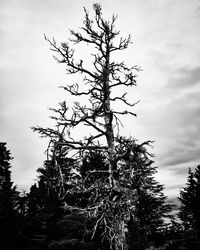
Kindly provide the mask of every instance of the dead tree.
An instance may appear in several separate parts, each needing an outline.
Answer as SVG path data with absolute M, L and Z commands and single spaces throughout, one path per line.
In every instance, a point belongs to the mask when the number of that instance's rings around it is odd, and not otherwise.
M 75 152 L 76 156 L 82 156 L 89 150 L 101 150 L 105 152 L 107 159 L 107 170 L 102 170 L 103 173 L 107 172 L 108 185 L 107 186 L 109 200 L 96 198 L 95 202 L 85 209 L 94 216 L 98 214 L 94 228 L 93 237 L 97 228 L 100 224 L 104 224 L 105 230 L 105 234 L 107 232 L 111 242 L 115 239 L 115 246 L 118 236 L 119 245 L 121 240 L 116 230 L 112 228 L 112 222 L 108 222 L 105 215 L 106 211 L 112 202 L 113 190 L 120 190 L 116 174 L 118 161 L 124 159 L 128 153 L 128 149 L 120 156 L 116 154 L 116 142 L 119 143 L 119 127 L 121 123 L 120 116 L 130 115 L 136 116 L 131 109 L 137 102 L 131 104 L 126 98 L 127 93 L 125 89 L 136 85 L 137 72 L 141 69 L 137 66 L 127 67 L 124 62 L 117 62 L 113 60 L 114 52 L 126 50 L 131 41 L 131 37 L 123 38 L 119 36 L 119 31 L 115 30 L 115 23 L 117 16 L 113 15 L 111 21 L 104 20 L 100 4 L 93 4 L 94 19 L 91 19 L 88 11 L 84 8 L 85 17 L 80 31 L 69 30 L 72 36 L 68 42 L 64 42 L 58 45 L 55 39 L 44 38 L 49 42 L 52 51 L 54 51 L 57 62 L 65 65 L 67 73 L 71 75 L 80 74 L 81 82 L 61 87 L 74 97 L 79 97 L 86 96 L 89 101 L 87 105 L 76 101 L 71 109 L 67 105 L 65 101 L 59 104 L 59 109 L 52 109 L 56 115 L 51 118 L 56 120 L 56 129 L 36 127 L 33 129 L 42 135 L 50 138 L 49 152 L 54 157 L 62 152 L 62 155 Z M 75 50 L 70 47 L 76 44 L 85 44 L 91 46 L 91 50 L 95 52 L 90 55 L 93 59 L 91 68 L 88 68 L 88 61 L 84 60 L 77 60 L 75 56 Z M 93 130 L 93 134 L 85 137 L 81 140 L 76 140 L 70 136 L 73 128 L 78 127 L 83 125 L 89 126 Z M 120 106 L 125 106 L 130 109 L 115 110 L 112 105 L 115 101 Z M 102 172 L 93 170 L 86 177 L 82 184 L 82 188 L 89 177 L 97 172 Z M 102 188 L 98 185 L 90 187 L 90 192 Z M 118 229 L 120 224 L 124 219 L 118 217 Z M 119 96 L 119 89 L 121 94 Z

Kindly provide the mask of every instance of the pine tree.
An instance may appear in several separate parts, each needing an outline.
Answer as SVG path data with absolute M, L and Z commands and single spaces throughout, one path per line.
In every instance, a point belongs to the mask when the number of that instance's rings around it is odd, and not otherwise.
M 28 238 L 28 245 L 44 249 L 48 248 L 52 250 L 51 245 L 55 245 L 56 241 L 66 236 L 66 231 L 62 230 L 61 222 L 66 213 L 64 213 L 64 199 L 67 191 L 70 185 L 68 181 L 69 177 L 69 168 L 71 169 L 74 161 L 68 158 L 63 158 L 60 153 L 57 157 L 55 153 L 53 158 L 50 160 L 45 160 L 43 168 L 38 168 L 37 172 L 39 173 L 37 182 L 31 186 L 30 191 L 27 195 L 27 203 L 26 224 L 24 232 L 26 240 Z
M 35 244 L 41 245 L 43 248 L 47 247 L 49 242 L 54 239 L 53 231 L 59 216 L 59 212 L 61 207 L 61 201 L 59 198 L 59 190 L 57 169 L 52 161 L 45 161 L 43 168 L 39 168 L 37 171 L 39 174 L 37 183 L 33 184 L 30 189 L 30 191 L 27 195 L 27 226 L 25 232 L 26 237 L 30 239 L 30 243 Z
M 179 216 L 183 224 L 185 235 L 185 243 L 188 249 L 199 249 L 200 245 L 200 194 L 199 189 L 200 191 L 200 166 L 199 164 L 193 173 L 190 168 L 188 172 L 188 177 L 186 185 L 180 192 L 180 196 L 179 199 L 181 203 L 180 209 Z
M 171 218 L 170 213 L 172 209 L 173 205 L 167 204 L 166 197 L 164 194 L 164 186 L 157 182 L 154 175 L 157 171 L 157 168 L 153 164 L 153 155 L 147 152 L 147 146 L 152 146 L 149 141 L 139 144 L 133 138 L 127 139 L 121 137 L 118 149 L 118 154 L 122 156 L 124 151 L 125 157 L 121 159 L 121 165 L 124 170 L 124 186 L 130 185 L 134 199 L 133 206 L 128 226 L 128 236 L 130 249 L 145 249 L 151 245 L 158 246 L 162 245 L 166 242 L 163 237 L 163 232 L 166 227 L 165 218 Z
M 12 159 L 10 151 L 6 149 L 6 143 L 2 142 L 0 144 L 0 227 L 1 245 L 2 249 L 15 249 L 15 245 L 19 240 L 19 230 L 17 216 L 17 212 L 16 210 L 18 193 L 15 186 L 13 186 L 13 182 L 11 180 L 11 169 L 10 171 L 11 166 L 10 162 Z M 12 238 L 12 241 L 9 239 Z
M 200 240 L 200 204 L 199 206 L 200 200 L 200 165 L 198 165 L 195 170 L 194 175 L 194 177 L 196 181 L 196 192 L 195 197 L 194 214 L 194 223 L 197 233 L 197 237 L 199 242 Z
M 188 178 L 187 180 L 186 187 L 183 188 L 180 193 L 180 197 L 179 199 L 181 202 L 181 206 L 179 215 L 183 223 L 185 230 L 189 230 L 188 231 L 193 229 L 193 216 L 194 204 L 196 188 L 196 182 L 194 178 L 194 173 L 189 168 L 188 174 Z

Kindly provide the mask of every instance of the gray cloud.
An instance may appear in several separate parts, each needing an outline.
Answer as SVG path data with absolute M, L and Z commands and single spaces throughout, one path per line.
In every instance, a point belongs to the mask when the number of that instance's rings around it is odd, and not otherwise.
M 167 127 L 169 123 L 172 131 L 171 132 L 171 140 L 168 144 L 168 148 L 166 148 L 165 154 L 162 158 L 162 165 L 166 166 L 170 166 L 184 163 L 188 163 L 192 161 L 200 161 L 199 151 L 200 145 L 200 126 L 199 128 L 200 120 L 200 111 L 198 94 L 190 94 L 188 93 L 178 100 L 172 100 L 168 106 L 169 112 L 167 116 L 168 120 L 166 124 Z
M 170 151 L 165 155 L 165 159 L 162 162 L 162 166 L 167 166 L 169 167 L 181 164 L 184 164 L 186 166 L 193 161 L 199 160 L 200 161 L 199 157 L 199 153 L 197 149 L 190 153 L 188 148 L 185 150 L 178 150 L 174 148 L 174 149 Z M 181 169 L 183 170 L 178 171 L 180 170 L 176 171 L 180 173 L 181 173 L 185 170 Z
M 198 164 L 199 163 L 194 161 L 192 162 L 193 161 L 189 162 L 186 164 L 185 163 L 185 167 L 184 170 L 182 166 L 177 166 L 174 168 L 173 166 L 173 171 L 174 171 L 176 175 L 181 175 L 186 176 L 185 180 L 185 184 L 187 180 L 188 171 L 190 167 L 193 171 L 197 166 Z
M 178 211 L 179 205 L 180 207 L 180 202 L 178 198 L 176 197 L 172 197 L 174 198 L 167 199 L 167 201 L 170 205 L 171 204 L 175 205 L 175 207 L 173 207 L 173 211 L 176 211 L 174 212 Z
M 199 18 L 200 14 L 200 5 L 198 6 L 197 7 L 195 11 L 195 12 Z
M 175 74 L 170 81 L 169 85 L 166 87 L 179 88 L 188 88 L 192 87 L 197 84 L 199 83 L 200 85 L 200 67 L 196 67 L 191 69 L 188 69 L 186 66 L 185 68 L 181 68 L 176 71 Z
M 168 171 L 171 165 L 175 169 L 174 174 L 183 176 L 180 169 L 174 164 L 186 163 L 192 160 L 199 159 L 200 122 L 199 97 L 197 89 L 200 77 L 199 67 L 197 61 L 199 45 L 199 33 L 194 30 L 197 26 L 193 18 L 193 12 L 188 9 L 192 5 L 190 1 L 177 1 L 169 6 L 158 1 L 127 1 L 127 5 L 123 5 L 123 1 L 115 1 L 115 7 L 111 1 L 102 4 L 104 9 L 109 15 L 115 12 L 119 14 L 119 27 L 135 35 L 133 49 L 137 48 L 132 52 L 131 63 L 133 59 L 144 68 L 144 79 L 146 76 L 146 85 L 144 85 L 145 80 L 140 82 L 143 87 L 141 94 L 143 109 L 139 110 L 137 120 L 142 122 L 136 126 L 132 126 L 132 121 L 130 121 L 131 132 L 133 136 L 155 140 L 160 143 L 156 146 L 156 161 L 159 161 L 159 166 L 165 166 Z M 0 127 L 2 138 L 10 144 L 15 158 L 15 179 L 21 186 L 24 181 L 24 171 L 27 166 L 26 178 L 30 183 L 35 170 L 42 161 L 43 149 L 39 148 L 42 142 L 36 140 L 37 136 L 32 134 L 28 127 L 38 124 L 42 125 L 48 123 L 46 107 L 52 106 L 60 100 L 60 96 L 55 93 L 57 86 L 64 81 L 64 71 L 59 71 L 58 66 L 52 62 L 48 47 L 43 38 L 43 32 L 50 36 L 55 36 L 56 40 L 65 39 L 65 29 L 80 27 L 83 14 L 83 5 L 91 9 L 92 1 L 49 0 L 43 1 L 21 0 L 11 0 L 9 1 L 0 1 L 1 34 L 4 39 L 0 39 L 1 53 L 1 65 L 0 102 L 1 108 Z M 157 52 L 155 57 L 148 52 L 152 51 Z M 28 169 L 32 169 L 31 174 L 28 174 Z M 184 65 L 191 65 L 190 69 Z M 167 84 L 163 87 L 168 78 Z
M 144 116 L 141 120 L 140 127 L 145 126 L 146 135 L 148 133 L 151 139 L 156 141 L 155 146 L 156 161 L 160 167 L 168 167 L 182 164 L 182 168 L 187 168 L 190 162 L 200 162 L 200 157 L 199 153 L 200 145 L 200 95 L 199 97 L 200 89 L 200 84 L 192 84 L 188 87 L 183 88 L 175 86 L 174 82 L 169 78 L 168 83 L 165 85 L 157 89 L 152 94 L 152 99 L 149 99 L 149 103 L 145 104 L 141 111 L 144 112 Z M 198 78 L 197 67 L 193 67 L 195 68 L 189 72 L 186 78 L 189 79 L 189 75 L 192 83 L 196 82 Z M 195 72 L 194 76 L 191 75 Z M 148 124 L 148 127 L 145 125 Z

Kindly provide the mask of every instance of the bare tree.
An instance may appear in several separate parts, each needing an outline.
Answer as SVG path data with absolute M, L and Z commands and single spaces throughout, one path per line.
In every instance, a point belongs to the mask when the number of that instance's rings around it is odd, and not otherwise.
M 108 217 L 104 216 L 109 210 L 110 202 L 113 210 L 115 205 L 113 198 L 113 190 L 120 192 L 119 177 L 116 173 L 120 161 L 129 155 L 128 147 L 122 149 L 120 155 L 116 151 L 116 143 L 120 144 L 119 127 L 121 124 L 120 116 L 130 115 L 136 116 L 131 109 L 137 102 L 131 104 L 126 98 L 127 94 L 124 89 L 136 85 L 137 72 L 141 69 L 137 66 L 127 67 L 124 62 L 117 62 L 112 59 L 115 52 L 127 49 L 131 41 L 131 37 L 123 38 L 119 36 L 119 31 L 115 30 L 115 23 L 117 16 L 113 15 L 110 21 L 104 20 L 100 4 L 93 4 L 94 19 L 90 18 L 88 11 L 84 8 L 85 17 L 80 31 L 69 30 L 72 36 L 68 42 L 64 42 L 59 45 L 54 39 L 51 40 L 45 36 L 45 39 L 49 42 L 52 51 L 56 53 L 55 59 L 60 63 L 65 65 L 67 73 L 71 75 L 80 74 L 81 82 L 61 87 L 74 97 L 86 96 L 89 101 L 87 105 L 76 102 L 70 110 L 65 101 L 59 104 L 59 109 L 50 109 L 56 113 L 52 118 L 56 120 L 56 129 L 36 127 L 33 129 L 42 135 L 50 138 L 48 154 L 54 157 L 62 152 L 62 156 L 71 152 L 75 152 L 76 156 L 82 156 L 89 150 L 99 150 L 105 153 L 107 170 L 90 170 L 80 186 L 85 192 L 89 192 L 88 190 L 98 193 L 103 189 L 107 189 L 107 198 L 95 198 L 85 210 L 97 218 L 94 226 L 93 237 L 98 226 L 103 224 L 107 235 L 112 243 L 114 239 L 116 245 L 122 244 L 119 227 L 124 220 L 123 213 L 117 218 L 115 224 L 111 219 L 108 223 Z M 77 60 L 75 56 L 75 51 L 70 46 L 77 44 L 85 44 L 91 46 L 92 51 L 95 51 L 91 55 L 93 59 L 92 67 L 88 69 L 88 62 L 85 60 Z M 76 140 L 70 136 L 73 128 L 85 125 L 93 129 L 94 133 L 92 135 L 86 136 L 81 140 Z M 86 183 L 89 177 L 98 173 L 103 173 L 107 179 L 107 183 L 94 185 L 86 188 Z M 113 108 L 114 101 L 120 107 L 126 106 L 127 109 L 118 110 Z M 128 203 L 127 193 L 125 196 L 127 200 L 122 199 L 120 205 L 122 209 L 123 203 Z M 116 90 L 119 88 L 121 94 Z

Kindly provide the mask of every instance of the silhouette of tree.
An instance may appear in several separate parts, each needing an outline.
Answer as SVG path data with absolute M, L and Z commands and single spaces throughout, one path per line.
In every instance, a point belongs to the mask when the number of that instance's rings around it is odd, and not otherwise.
M 126 156 L 121 159 L 121 164 L 117 167 L 123 167 L 123 172 L 124 186 L 130 186 L 130 190 L 132 191 L 133 201 L 133 206 L 128 226 L 128 240 L 130 249 L 145 249 L 151 245 L 156 246 L 160 246 L 164 244 L 163 232 L 167 225 L 164 219 L 168 217 L 170 219 L 170 213 L 172 209 L 172 205 L 166 203 L 166 197 L 163 192 L 164 186 L 158 183 L 155 179 L 154 175 L 157 171 L 156 167 L 151 164 L 153 164 L 152 155 L 148 152 L 146 147 L 152 145 L 148 142 L 146 142 L 139 144 L 133 139 L 121 138 L 118 149 L 118 154 L 121 155 L 126 152 Z
M 30 244 L 34 244 L 39 245 L 44 248 L 48 246 L 49 242 L 54 239 L 55 235 L 54 234 L 54 230 L 57 222 L 60 217 L 61 209 L 60 189 L 60 185 L 59 179 L 58 170 L 55 166 L 55 162 L 48 160 L 50 161 L 45 161 L 43 168 L 39 168 L 37 171 L 39 174 L 37 183 L 33 184 L 30 189 L 30 191 L 27 195 L 27 211 L 26 215 L 27 221 L 27 226 L 25 229 L 25 236 L 30 239 Z
M 184 241 L 185 241 L 184 237 L 184 233 L 182 224 L 181 224 L 180 220 L 176 220 L 179 218 L 173 218 L 171 221 L 170 225 L 166 228 L 165 233 L 165 239 L 167 243 L 165 245 L 165 249 L 168 250 L 186 249 Z
M 126 99 L 126 91 L 119 95 L 117 91 L 118 87 L 127 87 L 135 86 L 137 73 L 140 69 L 138 66 L 128 67 L 123 62 L 119 63 L 113 60 L 114 53 L 126 49 L 130 43 L 130 37 L 117 39 L 119 32 L 115 30 L 116 15 L 112 17 L 111 21 L 107 21 L 103 19 L 100 4 L 94 4 L 94 21 L 89 17 L 89 13 L 84 8 L 85 14 L 85 18 L 81 29 L 82 33 L 71 30 L 72 37 L 69 41 L 76 44 L 87 44 L 91 46 L 93 61 L 90 69 L 87 68 L 88 60 L 76 60 L 75 53 L 68 43 L 64 42 L 59 46 L 54 39 L 52 41 L 45 36 L 46 40 L 50 43 L 52 50 L 59 55 L 55 58 L 58 62 L 65 65 L 67 73 L 73 75 L 78 74 L 83 77 L 83 84 L 77 83 L 71 85 L 63 86 L 63 89 L 75 97 L 86 96 L 89 101 L 88 105 L 83 105 L 79 102 L 75 102 L 71 110 L 67 105 L 65 101 L 61 103 L 59 109 L 52 109 L 56 115 L 52 117 L 56 122 L 56 129 L 36 127 L 32 130 L 39 132 L 42 136 L 46 136 L 50 138 L 48 157 L 52 157 L 60 152 L 70 155 L 75 154 L 74 159 L 79 160 L 89 150 L 93 149 L 103 151 L 106 157 L 106 170 L 98 170 L 90 171 L 84 179 L 79 179 L 77 173 L 77 182 L 71 190 L 71 194 L 80 192 L 84 195 L 98 194 L 97 197 L 92 197 L 86 207 L 79 208 L 79 212 L 85 212 L 87 216 L 95 218 L 96 222 L 93 228 L 92 238 L 95 234 L 97 227 L 103 227 L 102 239 L 107 238 L 110 242 L 110 247 L 115 246 L 121 248 L 125 237 L 122 234 L 124 221 L 130 212 L 130 206 L 127 202 L 127 190 L 121 187 L 116 174 L 115 175 L 117 163 L 123 156 L 116 156 L 115 144 L 117 141 L 120 122 L 119 116 L 130 115 L 135 116 L 135 113 L 126 109 L 118 110 L 114 109 L 113 103 L 121 102 L 120 107 L 128 106 L 133 108 L 136 103 L 129 103 Z M 72 129 L 80 126 L 85 125 L 93 130 L 93 134 L 85 137 L 81 140 L 71 137 Z M 88 178 L 100 173 L 107 173 L 103 181 L 93 186 L 87 186 Z M 113 199 L 113 194 L 117 191 L 120 195 L 120 200 L 117 204 Z M 72 210 L 76 210 L 79 206 L 71 207 Z M 133 199 L 131 195 L 129 199 Z
M 37 172 L 39 173 L 37 182 L 31 186 L 30 191 L 26 196 L 26 220 L 23 231 L 24 235 L 24 238 L 27 242 L 27 246 L 29 246 L 41 249 L 59 249 L 58 245 L 61 246 L 60 240 L 64 238 L 68 240 L 70 236 L 68 231 L 72 231 L 71 229 L 67 231 L 70 225 L 69 223 L 63 227 L 63 219 L 66 223 L 66 216 L 69 212 L 64 209 L 64 201 L 66 198 L 67 192 L 73 179 L 72 177 L 69 183 L 69 180 L 68 182 L 70 173 L 69 172 L 73 166 L 73 160 L 69 158 L 63 158 L 60 153 L 57 157 L 54 153 L 54 158 L 51 159 L 44 162 L 44 166 L 42 168 L 38 168 Z M 70 244 L 73 244 L 75 242 L 65 242 L 65 246 L 70 249 Z M 80 224 L 80 215 L 77 221 L 77 226 L 74 220 L 76 231 L 78 223 Z M 73 197 L 69 199 L 71 199 L 71 203 L 74 204 Z M 74 237 L 76 234 L 74 230 L 74 232 Z
M 80 227 L 83 237 L 81 241 L 87 241 L 90 235 L 90 241 L 94 241 L 98 238 L 101 242 L 101 250 L 108 241 L 107 249 L 124 249 L 126 245 L 126 237 L 125 232 L 131 216 L 135 218 L 140 228 L 145 231 L 144 237 L 150 237 L 162 227 L 163 223 L 162 217 L 169 212 L 170 208 L 165 203 L 165 197 L 162 192 L 164 187 L 158 184 L 151 176 L 155 171 L 146 148 L 151 142 L 147 141 L 138 145 L 135 140 L 123 138 L 118 134 L 121 123 L 120 116 L 130 115 L 137 116 L 129 109 L 134 107 L 137 102 L 131 104 L 126 98 L 127 93 L 123 89 L 136 85 L 137 72 L 141 69 L 137 66 L 127 67 L 124 62 L 114 61 L 113 56 L 119 52 L 127 49 L 131 41 L 130 36 L 126 38 L 119 37 L 119 31 L 115 30 L 115 22 L 117 17 L 113 15 L 111 21 L 104 20 L 100 4 L 93 4 L 94 19 L 90 18 L 88 11 L 84 8 L 85 16 L 80 32 L 70 30 L 72 38 L 58 45 L 55 39 L 50 40 L 45 36 L 51 47 L 56 54 L 55 58 L 58 63 L 64 64 L 69 75 L 78 75 L 78 82 L 61 87 L 75 99 L 86 97 L 88 102 L 84 105 L 75 100 L 72 109 L 67 105 L 65 101 L 61 102 L 58 109 L 50 109 L 55 113 L 51 118 L 55 120 L 56 124 L 54 128 L 33 127 L 33 130 L 38 132 L 43 137 L 48 137 L 50 141 L 47 151 L 48 160 L 53 161 L 57 172 L 56 188 L 57 192 L 63 194 L 59 197 L 63 202 L 65 209 L 70 214 L 64 222 L 69 223 L 69 218 L 75 215 L 85 219 L 85 228 Z M 93 61 L 82 59 L 78 60 L 70 44 L 90 45 Z M 73 159 L 67 181 L 64 176 L 62 161 L 66 158 Z M 83 129 L 83 125 L 90 130 L 88 135 L 87 129 L 84 131 L 85 135 L 83 139 L 77 138 L 73 133 L 79 129 Z M 121 109 L 116 109 L 116 102 Z M 146 208 L 142 214 L 140 210 Z M 68 182 L 68 188 L 64 187 Z M 146 206 L 150 206 L 149 212 Z M 152 223 L 151 227 L 147 223 Z
M 188 248 L 186 249 L 199 249 L 200 245 L 200 191 L 200 166 L 199 164 L 193 173 L 190 168 L 188 172 L 188 177 L 186 185 L 180 192 L 180 196 L 179 199 L 181 203 L 180 212 L 179 211 L 179 216 L 183 224 L 185 235 L 185 239 L 186 245 Z
M 166 197 L 163 193 L 164 187 L 157 182 L 153 176 L 156 172 L 156 167 L 152 166 L 153 162 L 150 155 L 145 147 L 150 143 L 146 142 L 140 145 L 132 138 L 128 139 L 121 137 L 116 144 L 116 155 L 119 156 L 117 170 L 114 174 L 120 184 L 120 188 L 130 192 L 126 197 L 123 197 L 124 204 L 130 202 L 132 206 L 130 210 L 130 213 L 126 219 L 128 222 L 128 227 L 123 229 L 127 231 L 128 244 L 130 249 L 145 249 L 150 246 L 159 246 L 163 245 L 168 241 L 166 241 L 164 232 L 168 224 L 163 219 L 170 216 L 172 205 L 166 204 Z M 93 217 L 87 218 L 79 213 L 72 213 L 68 210 L 69 214 L 66 215 L 59 224 L 63 226 L 65 232 L 67 232 L 65 239 L 75 238 L 80 240 L 83 235 L 85 243 L 96 243 L 96 248 L 105 249 L 109 249 L 109 242 L 105 241 L 102 244 L 100 236 L 105 230 L 100 226 L 96 228 L 95 235 L 92 230 L 96 223 Z M 97 171 L 106 169 L 106 157 L 103 151 L 96 150 L 89 150 L 82 160 L 80 168 L 81 179 L 88 180 L 85 184 L 87 188 L 104 183 L 106 178 L 107 172 Z M 86 195 L 79 192 L 74 194 L 71 205 L 79 204 L 79 207 L 87 207 L 91 202 L 95 204 L 94 200 L 99 198 L 96 194 L 90 193 Z M 119 189 L 112 192 L 112 201 L 114 201 L 116 209 L 121 201 L 121 195 L 125 195 Z M 70 196 L 66 195 L 66 202 L 69 203 L 69 198 L 72 199 L 72 192 Z M 115 220 L 111 217 L 116 215 L 116 212 L 113 212 L 113 215 L 109 214 L 109 219 Z M 83 227 L 85 218 L 86 219 L 85 232 Z M 90 174 L 95 171 L 95 175 Z M 100 195 L 105 195 L 102 191 Z M 79 222 L 77 224 L 77 217 Z
M 15 186 L 13 186 L 13 182 L 11 180 L 11 172 L 10 168 L 11 168 L 10 162 L 12 159 L 10 152 L 6 147 L 6 143 L 2 142 L 0 142 L 0 225 L 1 247 L 6 250 L 9 249 L 15 249 L 15 244 L 20 241 L 19 240 L 19 228 L 16 208 L 17 204 L 17 201 L 18 193 Z

